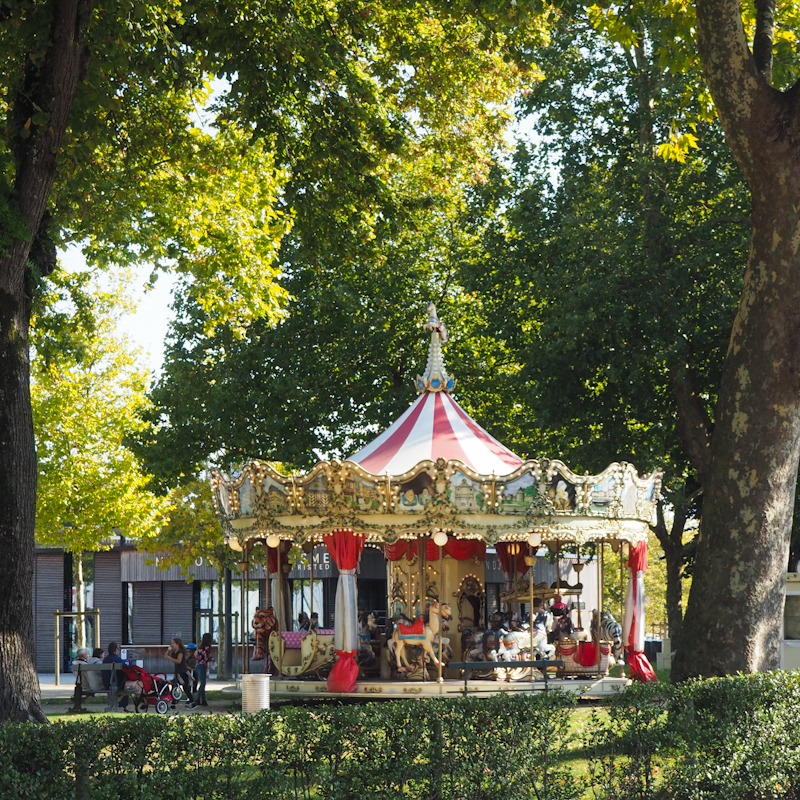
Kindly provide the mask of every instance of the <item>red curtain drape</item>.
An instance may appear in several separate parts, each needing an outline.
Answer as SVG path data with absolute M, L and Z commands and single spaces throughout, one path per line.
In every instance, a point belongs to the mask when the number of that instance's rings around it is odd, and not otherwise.
M 445 554 L 457 560 L 462 561 L 477 557 L 485 561 L 486 547 L 485 542 L 478 540 L 461 540 L 450 537 L 443 549 Z M 390 561 L 395 561 L 404 557 L 411 558 L 417 554 L 417 540 L 401 540 L 393 544 L 384 544 L 385 557 Z M 436 561 L 439 556 L 439 548 L 430 538 L 427 542 L 427 561 Z
M 357 649 L 357 589 L 354 575 L 341 572 L 356 570 L 364 547 L 364 536 L 348 530 L 336 530 L 324 536 L 323 540 L 340 572 L 337 587 L 335 618 L 336 631 L 334 641 L 338 657 L 327 679 L 329 693 L 354 692 L 358 675 L 358 665 L 355 660 Z
M 642 682 L 657 682 L 657 677 L 643 651 L 644 641 L 645 598 L 643 576 L 648 566 L 647 543 L 641 542 L 631 548 L 628 562 L 629 574 L 628 591 L 623 629 L 623 637 L 630 678 Z
M 510 581 L 513 561 L 515 557 L 508 552 L 509 543 L 501 542 L 496 545 L 496 550 L 501 566 L 503 572 Z M 524 574 L 529 569 L 525 561 L 525 556 L 529 555 L 529 545 L 525 542 L 516 543 L 519 547 L 519 552 L 516 556 L 517 564 L 517 573 Z
M 287 540 L 282 540 L 278 548 L 267 547 L 268 553 L 268 571 L 271 575 L 277 573 L 278 569 L 278 553 L 280 550 L 280 562 L 282 565 L 288 563 L 288 553 L 292 545 Z
M 356 569 L 364 546 L 364 537 L 360 534 L 355 534 L 351 531 L 345 530 L 338 530 L 322 537 L 338 569 Z

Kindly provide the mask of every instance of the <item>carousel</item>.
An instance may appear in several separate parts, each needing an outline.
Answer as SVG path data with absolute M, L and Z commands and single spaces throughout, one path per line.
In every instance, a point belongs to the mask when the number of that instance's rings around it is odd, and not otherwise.
M 426 370 L 413 381 L 419 397 L 385 432 L 346 461 L 321 461 L 305 474 L 283 475 L 264 462 L 249 462 L 235 478 L 212 471 L 212 491 L 227 545 L 239 554 L 243 585 L 256 561 L 267 563 L 270 602 L 254 616 L 255 648 L 244 661 L 244 670 L 272 672 L 272 695 L 313 697 L 360 694 L 371 697 L 456 694 L 465 691 L 462 674 L 448 663 L 483 662 L 486 668 L 472 673 L 471 693 L 482 694 L 512 690 L 535 691 L 561 684 L 573 691 L 600 696 L 620 689 L 630 679 L 647 681 L 656 679 L 644 655 L 644 572 L 647 566 L 647 535 L 660 491 L 661 472 L 641 477 L 630 463 L 612 463 L 598 475 L 577 475 L 559 460 L 522 460 L 478 425 L 451 396 L 457 380 L 446 371 L 442 351 L 448 336 L 431 303 L 423 330 L 431 334 Z M 314 550 L 324 545 L 338 570 L 333 627 L 293 630 L 294 615 L 287 578 L 293 560 L 306 559 L 313 576 Z M 386 561 L 386 624 L 378 624 L 379 615 L 358 607 L 358 564 L 365 547 L 379 547 Z M 605 608 L 604 577 L 618 567 L 628 577 L 623 625 Z M 487 610 L 486 564 L 489 554 L 500 563 L 505 581 L 498 608 Z M 535 580 L 537 561 L 555 566 L 555 580 Z M 595 571 L 594 589 L 588 597 L 580 573 L 591 566 Z M 628 676 L 608 677 L 610 665 L 623 662 Z M 561 662 L 557 667 L 542 666 L 543 659 Z M 535 659 L 540 667 L 524 666 Z

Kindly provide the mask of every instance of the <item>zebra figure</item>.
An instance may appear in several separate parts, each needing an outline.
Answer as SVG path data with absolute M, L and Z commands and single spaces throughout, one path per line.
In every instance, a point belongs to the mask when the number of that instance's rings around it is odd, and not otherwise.
M 622 639 L 622 628 L 609 611 L 603 610 L 600 615 L 599 636 L 599 640 L 611 642 L 612 648 L 612 653 L 618 665 L 623 663 L 624 649 Z M 597 631 L 597 611 L 595 608 L 592 615 L 592 632 Z

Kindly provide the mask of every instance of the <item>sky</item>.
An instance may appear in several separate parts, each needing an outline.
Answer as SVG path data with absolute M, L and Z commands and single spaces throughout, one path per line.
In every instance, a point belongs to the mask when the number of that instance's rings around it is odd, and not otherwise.
M 134 273 L 133 299 L 136 305 L 136 313 L 123 315 L 118 328 L 119 332 L 127 337 L 142 350 L 141 363 L 149 369 L 155 379 L 160 375 L 163 363 L 164 342 L 173 313 L 170 307 L 175 280 L 172 275 L 161 273 L 153 288 L 146 291 L 145 285 L 150 276 L 150 269 L 145 265 L 138 273 Z M 88 269 L 86 263 L 78 247 L 71 247 L 65 251 L 59 252 L 60 265 L 68 271 Z

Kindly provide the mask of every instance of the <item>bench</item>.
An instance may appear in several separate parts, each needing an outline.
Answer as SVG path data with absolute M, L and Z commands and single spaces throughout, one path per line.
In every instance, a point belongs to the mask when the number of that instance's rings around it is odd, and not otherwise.
M 107 694 L 107 703 L 106 710 L 112 710 L 117 704 L 119 695 L 117 673 L 120 673 L 125 664 L 119 663 L 89 664 L 78 661 L 73 663 L 73 670 L 76 677 L 76 684 L 73 696 L 73 705 L 69 710 L 74 713 L 85 713 L 89 710 L 82 705 L 82 697 L 95 696 L 98 693 L 84 690 L 81 681 L 81 674 L 85 672 L 112 672 L 109 688 Z
M 468 679 L 471 671 L 485 671 L 497 668 L 518 669 L 523 668 L 540 669 L 544 676 L 545 692 L 547 692 L 549 684 L 548 677 L 548 667 L 560 668 L 564 666 L 563 660 L 548 660 L 521 661 L 486 661 L 464 662 L 448 662 L 447 669 L 461 669 L 464 673 L 464 696 L 468 696 Z

